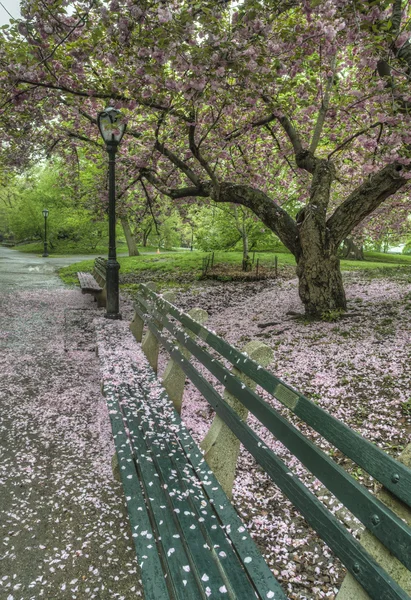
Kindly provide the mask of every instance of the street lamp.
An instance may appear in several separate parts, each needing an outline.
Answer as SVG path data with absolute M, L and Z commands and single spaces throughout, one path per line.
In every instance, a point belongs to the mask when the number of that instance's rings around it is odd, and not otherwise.
M 42 213 L 44 217 L 44 251 L 42 256 L 45 257 L 49 257 L 48 253 L 47 236 L 47 220 L 49 213 L 50 212 L 46 209 L 45 208 L 42 212 Z
M 109 250 L 106 271 L 107 305 L 105 317 L 112 319 L 121 319 L 121 315 L 119 312 L 119 272 L 120 266 L 116 259 L 116 247 L 115 230 L 116 224 L 115 205 L 116 201 L 115 186 L 115 156 L 119 145 L 126 129 L 126 125 L 123 119 L 121 112 L 113 107 L 109 107 L 98 114 L 97 121 L 100 132 L 105 143 L 109 158 Z

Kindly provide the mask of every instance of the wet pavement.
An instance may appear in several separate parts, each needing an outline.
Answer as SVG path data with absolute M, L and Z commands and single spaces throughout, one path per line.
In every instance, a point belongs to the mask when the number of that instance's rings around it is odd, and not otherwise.
M 122 488 L 112 477 L 111 460 L 114 450 L 106 403 L 100 392 L 99 366 L 95 352 L 93 319 L 102 317 L 104 309 L 97 309 L 92 297 L 81 294 L 79 288 L 64 286 L 57 274 L 58 268 L 89 257 L 43 258 L 0 247 L 0 600 L 112 600 L 134 600 L 141 595 L 137 563 L 130 535 Z
M 0 246 L 0 283 L 2 291 L 16 288 L 20 289 L 27 288 L 33 289 L 40 288 L 51 288 L 62 287 L 63 284 L 57 274 L 59 268 L 84 260 L 94 259 L 97 255 L 77 255 L 55 258 L 51 256 L 43 258 L 35 254 L 22 253 L 13 249 Z

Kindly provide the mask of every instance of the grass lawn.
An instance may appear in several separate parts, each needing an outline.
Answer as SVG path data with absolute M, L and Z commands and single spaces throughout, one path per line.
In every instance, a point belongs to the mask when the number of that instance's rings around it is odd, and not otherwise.
M 196 251 L 186 252 L 164 252 L 160 254 L 146 255 L 135 257 L 118 257 L 121 268 L 120 273 L 125 280 L 129 279 L 127 275 L 149 274 L 167 284 L 183 278 L 194 280 L 201 278 L 203 258 L 209 256 L 209 253 Z M 373 252 L 365 254 L 366 261 L 341 261 L 341 269 L 346 271 L 361 270 L 374 271 L 411 266 L 411 256 L 387 254 Z M 255 256 L 262 268 L 273 269 L 275 257 L 277 255 L 279 267 L 295 265 L 294 255 L 287 253 L 257 252 Z M 93 267 L 92 259 L 61 268 L 59 272 L 60 277 L 67 283 L 77 283 L 76 272 L 80 270 L 85 271 L 91 271 Z M 235 267 L 241 266 L 242 256 L 241 252 L 214 252 L 214 263 L 219 264 L 223 263 Z M 133 283 L 124 283 L 125 287 L 134 287 Z M 106 255 L 106 247 L 101 254 Z
M 96 248 L 92 248 L 88 245 L 83 245 L 70 241 L 61 240 L 57 243 L 52 250 L 49 245 L 48 252 L 51 257 L 59 257 L 79 254 L 80 255 L 85 255 L 89 254 L 96 255 L 105 255 L 107 252 L 108 242 L 104 239 Z M 43 254 L 44 246 L 42 241 L 25 244 L 17 245 L 13 247 L 13 249 L 23 253 Z M 118 252 L 121 253 L 127 252 L 127 247 L 126 243 L 118 243 Z

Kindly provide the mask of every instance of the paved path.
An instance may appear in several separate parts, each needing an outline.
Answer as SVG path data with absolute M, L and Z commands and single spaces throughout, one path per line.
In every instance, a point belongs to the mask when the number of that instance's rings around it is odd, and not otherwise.
M 0 247 L 0 600 L 133 599 L 140 597 L 137 569 L 120 487 L 112 478 L 110 463 L 113 449 L 106 406 L 100 392 L 97 358 L 94 353 L 92 318 L 100 314 L 89 296 L 82 296 L 78 290 L 64 287 L 55 273 L 55 268 L 82 259 L 42 259 Z
M 22 253 L 12 249 L 0 246 L 0 279 L 2 288 L 16 289 L 51 288 L 61 287 L 61 281 L 56 275 L 57 270 L 61 267 L 69 265 L 82 260 L 89 260 L 94 258 L 98 255 L 81 255 L 58 258 L 49 257 L 45 259 L 34 254 Z

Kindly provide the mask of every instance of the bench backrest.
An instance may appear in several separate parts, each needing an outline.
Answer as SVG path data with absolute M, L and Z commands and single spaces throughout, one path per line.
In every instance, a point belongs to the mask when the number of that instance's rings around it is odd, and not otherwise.
M 104 286 L 106 281 L 106 266 L 107 260 L 102 257 L 97 257 L 94 262 L 93 273 L 94 276 L 100 285 Z
M 343 525 L 257 435 L 186 358 L 176 343 L 187 350 L 234 396 L 356 516 L 407 569 L 411 570 L 411 530 L 402 520 L 326 454 L 302 434 L 298 429 L 225 367 L 219 359 L 224 359 L 260 386 L 380 482 L 405 504 L 411 507 L 411 470 L 391 457 L 232 346 L 142 284 L 135 306 L 136 312 L 217 413 L 317 532 L 335 553 L 372 598 L 409 598 L 397 584 L 351 535 Z M 171 335 L 164 335 L 163 328 Z

